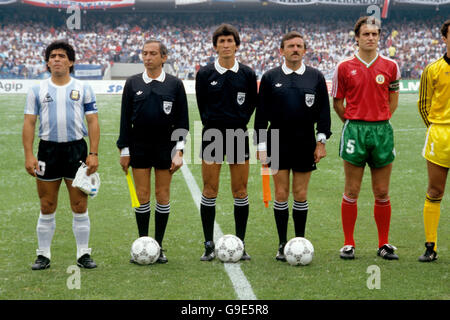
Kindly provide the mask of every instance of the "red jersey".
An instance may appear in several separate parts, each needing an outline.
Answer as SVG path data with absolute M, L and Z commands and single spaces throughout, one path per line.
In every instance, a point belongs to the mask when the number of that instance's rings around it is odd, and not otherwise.
M 352 120 L 377 121 L 389 120 L 391 116 L 389 105 L 389 92 L 398 92 L 399 88 L 400 71 L 398 65 L 395 61 L 377 54 L 377 55 L 371 63 L 367 63 L 361 60 L 356 53 L 354 57 L 346 59 L 339 63 L 335 71 L 333 78 L 332 97 L 340 99 L 346 99 L 346 104 L 344 118 Z

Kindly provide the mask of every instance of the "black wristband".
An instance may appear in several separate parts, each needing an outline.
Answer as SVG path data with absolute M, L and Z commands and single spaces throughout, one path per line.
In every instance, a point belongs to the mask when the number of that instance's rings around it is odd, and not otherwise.
M 89 151 L 89 155 L 93 155 L 98 156 L 98 153 L 90 152 Z

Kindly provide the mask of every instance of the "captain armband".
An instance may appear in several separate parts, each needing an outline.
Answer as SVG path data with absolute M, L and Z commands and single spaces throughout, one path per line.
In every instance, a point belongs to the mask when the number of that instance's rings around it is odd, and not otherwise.
M 392 82 L 389 85 L 389 91 L 395 91 L 393 92 L 399 91 L 400 80 L 396 80 Z

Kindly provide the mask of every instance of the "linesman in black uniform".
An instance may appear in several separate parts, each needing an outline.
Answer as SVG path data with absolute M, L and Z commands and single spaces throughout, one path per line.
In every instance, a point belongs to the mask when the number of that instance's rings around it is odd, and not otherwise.
M 257 83 L 254 71 L 237 61 L 235 55 L 240 43 L 239 33 L 232 25 L 222 24 L 213 33 L 213 46 L 218 54 L 216 61 L 200 68 L 196 76 L 196 92 L 197 102 L 203 126 L 201 151 L 203 188 L 200 210 L 205 242 L 205 251 L 200 260 L 209 261 L 215 258 L 213 241 L 216 199 L 218 192 L 220 171 L 225 155 L 230 168 L 232 194 L 234 198 L 234 212 L 236 236 L 244 242 L 249 211 L 247 188 L 249 169 L 249 146 L 247 130 L 247 125 L 256 106 Z M 241 260 L 250 260 L 250 256 L 245 251 Z
M 304 237 L 308 209 L 307 194 L 308 185 L 312 171 L 316 169 L 316 165 L 326 154 L 325 144 L 331 133 L 330 129 L 331 125 L 329 100 L 326 82 L 321 72 L 302 63 L 302 59 L 306 51 L 306 44 L 302 36 L 297 32 L 293 31 L 286 34 L 281 41 L 280 52 L 284 59 L 283 65 L 267 71 L 261 79 L 254 127 L 257 134 L 257 158 L 263 163 L 268 163 L 272 171 L 275 190 L 274 213 L 279 239 L 279 246 L 276 259 L 282 261 L 286 261 L 283 251 L 287 240 L 287 232 L 289 212 L 288 203 L 291 170 L 293 175 L 292 190 L 294 200 L 292 213 L 296 237 Z M 271 139 L 273 130 L 278 130 L 278 139 Z M 315 123 L 317 128 L 317 136 L 315 132 Z M 270 150 L 279 150 L 276 153 Z
M 139 237 L 148 236 L 150 213 L 150 187 L 151 169 L 154 167 L 156 208 L 155 213 L 155 239 L 161 247 L 170 211 L 170 186 L 173 173 L 181 167 L 183 162 L 183 151 L 185 140 L 189 127 L 187 100 L 185 91 L 182 81 L 175 77 L 164 72 L 163 65 L 168 56 L 168 51 L 164 44 L 154 38 L 145 42 L 142 51 L 142 57 L 145 68 L 145 72 L 132 76 L 127 79 L 124 89 L 122 99 L 120 127 L 120 135 L 116 145 L 120 150 L 120 164 L 125 173 L 129 172 L 127 167 L 131 166 L 137 194 L 140 205 L 135 211 Z M 158 262 L 163 264 L 168 261 L 162 249 Z

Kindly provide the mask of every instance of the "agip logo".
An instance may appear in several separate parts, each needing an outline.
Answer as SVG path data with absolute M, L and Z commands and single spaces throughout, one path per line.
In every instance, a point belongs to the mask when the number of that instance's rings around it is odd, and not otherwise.
M 0 81 L 0 93 L 14 93 L 14 92 L 18 93 L 23 88 L 23 84 L 19 82 L 9 81 Z

